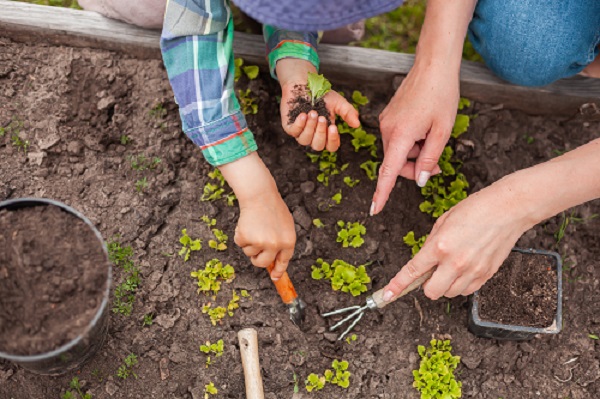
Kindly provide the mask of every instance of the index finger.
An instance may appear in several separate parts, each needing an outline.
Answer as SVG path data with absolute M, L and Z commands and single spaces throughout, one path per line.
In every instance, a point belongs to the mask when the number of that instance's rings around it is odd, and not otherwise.
M 438 264 L 438 260 L 424 248 L 400 270 L 384 289 L 384 294 L 383 299 L 388 302 L 399 295 L 412 283 Z M 433 276 L 438 273 L 437 270 Z
M 373 199 L 371 215 L 375 215 L 381 211 L 387 202 L 391 192 L 401 171 L 407 162 L 409 152 L 414 145 L 414 142 L 409 142 L 406 140 L 399 140 L 397 139 L 390 142 L 387 146 L 387 150 L 384 155 L 384 159 L 379 171 L 379 175 L 376 190 L 374 194 Z

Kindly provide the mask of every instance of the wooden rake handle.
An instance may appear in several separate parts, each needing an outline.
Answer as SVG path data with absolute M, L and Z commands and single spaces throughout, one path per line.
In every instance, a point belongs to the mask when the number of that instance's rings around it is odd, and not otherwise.
M 238 337 L 243 368 L 245 377 L 246 399 L 264 399 L 263 383 L 261 374 L 258 350 L 257 330 L 251 328 L 247 328 L 238 332 Z
M 287 305 L 292 304 L 298 296 L 292 282 L 291 281 L 287 272 L 285 272 L 281 278 L 277 281 L 273 282 L 283 302 Z M 274 268 L 275 264 L 273 262 L 267 269 L 270 275 Z

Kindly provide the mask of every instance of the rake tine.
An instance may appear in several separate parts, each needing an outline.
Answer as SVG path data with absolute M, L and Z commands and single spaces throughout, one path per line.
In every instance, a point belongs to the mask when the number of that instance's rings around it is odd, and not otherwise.
M 358 309 L 360 309 L 360 306 L 353 306 L 345 308 L 336 310 L 321 314 L 322 317 L 327 317 L 343 313 L 353 310 Z
M 357 309 L 349 315 L 344 318 L 329 328 L 329 331 L 332 331 L 336 329 L 346 322 L 350 320 L 358 315 L 363 313 L 366 308 L 364 307 L 360 307 Z
M 355 326 L 361 319 L 364 315 L 364 312 L 361 312 L 358 317 L 354 320 L 346 330 L 339 336 L 338 341 L 342 340 Z

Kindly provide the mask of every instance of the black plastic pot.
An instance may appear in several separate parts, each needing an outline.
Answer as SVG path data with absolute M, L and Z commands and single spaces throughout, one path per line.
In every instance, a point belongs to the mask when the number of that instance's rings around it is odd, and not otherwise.
M 66 344 L 49 352 L 35 355 L 23 356 L 0 352 L 0 358 L 8 360 L 34 373 L 46 375 L 58 375 L 66 373 L 81 366 L 92 357 L 102 346 L 107 337 L 109 316 L 108 304 L 112 275 L 112 268 L 109 263 L 107 249 L 102 237 L 93 224 L 84 216 L 74 209 L 62 203 L 53 200 L 33 198 L 24 198 L 0 202 L 0 210 L 4 209 L 13 210 L 29 207 L 54 205 L 85 222 L 98 238 L 98 245 L 101 245 L 106 256 L 106 263 L 97 267 L 107 267 L 107 277 L 106 286 L 100 306 L 84 332 Z
M 538 334 L 556 334 L 560 332 L 562 328 L 562 260 L 559 254 L 550 251 L 530 249 L 513 248 L 513 251 L 533 255 L 540 255 L 553 258 L 555 261 L 554 269 L 557 274 L 557 309 L 555 317 L 552 324 L 543 328 L 503 324 L 482 320 L 479 315 L 479 291 L 475 292 L 472 297 L 470 303 L 468 327 L 470 331 L 478 337 L 502 340 L 526 340 L 531 339 Z

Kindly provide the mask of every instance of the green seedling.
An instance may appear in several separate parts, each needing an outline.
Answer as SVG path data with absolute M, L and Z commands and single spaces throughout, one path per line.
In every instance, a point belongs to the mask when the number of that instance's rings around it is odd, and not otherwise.
M 454 125 L 452 130 L 451 137 L 455 138 L 456 139 L 467 131 L 470 124 L 471 117 L 469 115 L 461 114 L 457 114 L 456 117 Z
M 535 138 L 527 134 L 525 134 L 524 136 L 523 134 L 523 138 L 527 144 L 531 144 L 534 143 L 535 139 Z
M 346 337 L 345 341 L 349 344 L 356 341 L 357 340 L 357 336 L 356 334 L 352 334 L 352 335 Z
M 99 369 L 94 369 L 91 373 L 92 376 L 96 378 L 99 382 L 102 382 L 103 380 L 103 378 Z
M 443 151 L 439 159 L 438 164 L 440 167 L 443 176 L 453 176 L 456 174 L 456 170 L 453 164 L 452 160 L 454 153 L 453 149 L 449 146 L 446 146 Z M 458 165 L 461 164 L 458 162 L 454 162 Z
M 362 223 L 358 222 L 350 223 L 352 222 L 344 222 L 340 220 L 337 222 L 337 226 L 340 228 L 336 239 L 337 242 L 342 243 L 342 247 L 346 248 L 349 247 L 358 248 L 363 245 L 364 241 L 365 240 L 361 237 L 366 234 L 366 227 Z
M 253 80 L 257 78 L 259 73 L 259 67 L 254 65 L 250 65 L 252 66 L 244 66 L 242 69 L 243 71 L 250 80 Z
M 331 199 L 336 205 L 338 205 L 341 203 L 342 197 L 342 192 L 341 190 L 334 194 Z
M 140 179 L 135 182 L 135 188 L 138 193 L 142 193 L 148 186 L 149 185 L 146 177 L 145 177 L 141 179 Z
M 225 193 L 225 180 L 223 176 L 219 170 L 216 168 L 212 171 L 208 175 L 212 182 L 207 182 L 203 189 L 203 194 L 200 200 L 204 202 L 209 201 L 214 201 L 223 198 L 223 194 Z M 228 206 L 233 206 L 236 199 L 236 195 L 231 192 L 225 196 Z
M 122 282 L 116 286 L 114 293 L 115 297 L 112 309 L 113 313 L 117 313 L 126 316 L 132 315 L 133 305 L 135 301 L 135 294 L 141 281 L 139 270 L 133 261 L 133 249 L 129 246 L 123 247 L 118 241 L 114 240 L 107 244 L 108 249 L 109 259 L 114 265 L 122 269 Z
M 314 373 L 310 373 L 305 381 L 305 385 L 307 392 L 318 391 L 324 388 L 326 381 L 324 376 L 320 376 Z
M 324 228 L 325 226 L 322 221 L 318 218 L 314 219 L 313 220 L 313 225 L 317 228 Z
M 421 360 L 419 369 L 413 371 L 414 382 L 413 385 L 421 394 L 421 399 L 456 399 L 461 397 L 462 393 L 461 389 L 462 383 L 456 380 L 454 373 L 460 361 L 460 357 L 451 355 L 452 348 L 449 340 L 442 341 L 433 339 L 430 343 L 429 349 L 419 345 L 418 350 Z
M 257 78 L 259 73 L 259 67 L 251 65 L 247 66 L 244 66 L 244 60 L 241 58 L 236 58 L 234 61 L 234 81 L 237 82 L 241 77 L 243 72 L 248 78 L 248 79 L 252 80 Z
M 133 376 L 136 380 L 138 377 L 133 368 L 138 365 L 138 361 L 137 357 L 134 353 L 130 353 L 124 360 L 123 364 L 118 368 L 117 372 L 117 376 L 125 380 L 130 376 Z
M 157 102 L 151 109 L 149 112 L 150 117 L 156 119 L 162 119 L 167 115 L 167 111 L 164 107 L 164 104 L 160 102 Z
M 299 393 L 299 388 L 300 380 L 298 376 L 294 370 L 293 375 L 293 384 L 294 382 L 293 392 L 294 394 Z
M 198 294 L 203 293 L 207 295 L 212 291 L 213 295 L 217 295 L 220 290 L 222 282 L 230 283 L 235 277 L 235 270 L 230 264 L 224 265 L 219 259 L 212 259 L 206 263 L 205 268 L 197 271 L 191 272 L 190 276 L 197 279 Z
M 366 148 L 371 149 L 374 145 L 376 141 L 376 136 L 372 134 L 368 133 L 360 127 L 351 130 L 350 133 L 353 138 L 351 141 L 356 153 L 362 148 Z
M 199 239 L 192 240 L 192 238 L 187 235 L 187 229 L 182 229 L 182 235 L 178 241 L 183 245 L 179 252 L 179 256 L 184 256 L 184 261 L 188 261 L 191 257 L 191 253 L 195 251 L 199 251 L 202 247 L 201 240 Z
M 469 186 L 464 175 L 459 173 L 454 181 L 452 181 L 448 187 L 444 187 L 444 179 L 440 176 L 435 176 L 429 180 L 426 186 L 422 188 L 422 193 L 428 199 L 421 203 L 419 208 L 423 213 L 427 213 L 431 215 L 435 218 L 439 217 L 455 205 L 467 197 L 466 190 Z
M 133 140 L 127 135 L 121 135 L 119 140 L 122 145 L 126 145 L 130 143 Z
M 428 235 L 423 236 L 417 239 L 415 237 L 414 231 L 409 231 L 403 238 L 404 243 L 410 247 L 411 247 L 411 253 L 413 258 L 420 250 L 424 244 L 428 236 Z
M 243 290 L 240 291 L 240 295 L 245 298 L 249 298 L 251 300 L 252 298 L 250 294 L 249 295 L 248 291 L 243 289 Z
M 205 399 L 209 399 L 210 394 L 211 395 L 215 395 L 218 393 L 218 389 L 215 386 L 213 382 L 209 382 L 211 383 L 205 385 L 204 397 Z
M 378 162 L 371 160 L 361 163 L 360 168 L 364 170 L 368 178 L 372 181 L 377 179 L 377 171 L 378 165 L 382 162 Z
M 212 344 L 208 341 L 206 341 L 205 345 L 200 345 L 200 351 L 208 355 L 206 361 L 206 369 L 212 364 L 211 357 L 211 353 L 216 357 L 222 356 L 224 349 L 224 341 L 221 339 L 216 342 L 216 343 Z
M 600 340 L 600 337 L 598 335 L 594 334 L 588 334 L 588 337 L 591 339 L 596 340 Z
M 330 82 L 322 75 L 314 73 L 308 72 L 307 85 L 308 91 L 310 95 L 312 106 L 314 107 L 316 102 L 324 96 L 331 90 L 332 86 Z
M 342 260 L 336 259 L 330 264 L 319 258 L 311 268 L 312 270 L 311 277 L 316 280 L 331 280 L 331 285 L 333 290 L 349 293 L 355 297 L 368 290 L 367 284 L 372 282 L 366 271 L 366 265 L 361 265 L 356 267 Z
M 564 237 L 566 233 L 567 227 L 571 224 L 581 223 L 585 223 L 598 217 L 600 214 L 593 214 L 587 218 L 583 218 L 574 216 L 575 212 L 571 212 L 568 216 L 565 212 L 562 212 L 562 221 L 558 229 L 554 234 L 556 241 L 557 246 Z
M 214 327 L 219 322 L 225 317 L 227 313 L 227 309 L 224 307 L 220 307 L 212 308 L 210 303 L 206 305 L 204 305 L 202 309 L 202 313 L 207 314 L 209 315 L 211 323 Z
M 216 225 L 216 219 L 212 218 L 207 217 L 209 216 L 203 215 L 201 218 L 202 221 L 206 223 L 208 227 L 211 227 Z
M 19 150 L 21 150 L 25 153 L 26 153 L 30 145 L 30 144 L 28 140 L 23 140 L 20 136 L 18 130 L 17 132 L 13 132 L 11 136 L 11 144 Z
M 154 319 L 154 315 L 151 313 L 149 314 L 144 315 L 144 318 L 142 323 L 142 327 L 151 326 L 153 323 Z
M 232 298 L 229 302 L 227 308 L 227 312 L 230 317 L 234 317 L 234 311 L 239 308 L 239 306 L 240 296 L 236 294 L 238 293 L 234 290 L 233 289 Z
M 149 158 L 142 154 L 134 156 L 129 156 L 130 165 L 133 170 L 138 171 L 153 170 L 157 168 L 162 161 L 159 157 L 155 157 Z
M 320 173 L 317 177 L 317 181 L 321 183 L 325 186 L 328 186 L 330 177 L 338 174 L 345 169 L 342 165 L 342 169 L 338 168 L 337 163 L 337 153 L 324 150 L 320 154 L 306 153 L 312 163 L 317 163 L 319 167 Z
M 251 114 L 253 115 L 258 113 L 258 107 L 257 98 L 253 97 L 252 94 L 251 89 L 244 90 L 238 90 L 239 96 L 239 100 L 241 107 L 242 113 L 245 115 Z
M 78 397 L 81 399 L 92 399 L 92 394 L 88 393 L 83 393 L 81 389 L 80 383 L 78 377 L 74 377 L 70 382 L 70 388 L 74 391 L 68 390 L 62 395 L 61 394 L 61 399 L 75 399 Z
M 471 106 L 471 102 L 469 99 L 461 97 L 459 101 L 458 108 L 458 110 L 462 110 Z
M 217 240 L 209 240 L 209 247 L 214 249 L 218 251 L 224 251 L 227 249 L 227 245 L 228 235 L 226 234 L 221 230 L 214 228 L 216 229 L 212 229 L 212 231 L 216 239 Z
M 363 95 L 360 91 L 356 90 L 354 90 L 352 94 L 352 102 L 355 109 L 359 109 L 359 106 L 363 106 L 370 102 L 369 101 L 367 97 Z
M 358 179 L 354 179 L 350 176 L 345 176 L 343 179 L 343 181 L 347 186 L 352 188 L 359 184 L 360 180 Z

